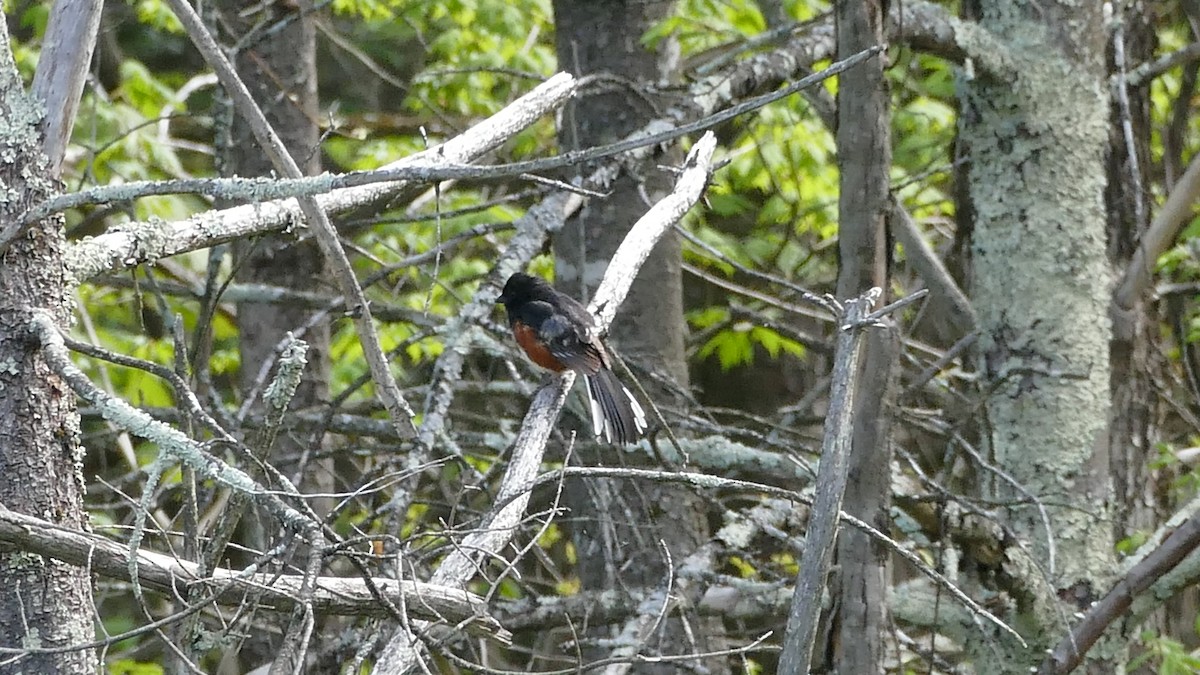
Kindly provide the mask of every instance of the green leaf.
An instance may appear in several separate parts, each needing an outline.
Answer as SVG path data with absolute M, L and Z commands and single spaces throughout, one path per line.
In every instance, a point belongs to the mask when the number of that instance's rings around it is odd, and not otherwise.
M 127 659 L 122 659 L 113 662 L 108 665 L 108 672 L 112 675 L 163 675 L 164 671 L 159 664 L 140 662 Z
M 734 329 L 722 331 L 713 336 L 700 350 L 698 355 L 703 359 L 715 354 L 723 370 L 729 370 L 740 365 L 752 363 L 754 353 L 754 345 L 749 333 L 749 327 L 739 329 L 735 325 Z

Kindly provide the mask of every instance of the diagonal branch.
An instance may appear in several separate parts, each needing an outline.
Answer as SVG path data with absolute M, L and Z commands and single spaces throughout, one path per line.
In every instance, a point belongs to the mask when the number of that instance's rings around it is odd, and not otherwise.
M 32 89 L 33 98 L 43 106 L 44 116 L 41 121 L 43 134 L 42 149 L 49 163 L 49 175 L 57 177 L 76 118 L 79 103 L 96 41 L 103 3 L 99 0 L 61 0 L 53 5 L 42 43 L 42 50 Z M 17 219 L 0 229 L 0 256 L 4 253 L 13 242 L 39 220 Z M 0 44 L 0 48 L 8 52 L 8 44 Z
M 1157 260 L 1175 240 L 1181 230 L 1189 221 L 1194 210 L 1194 204 L 1200 196 L 1200 152 L 1192 158 L 1187 170 L 1171 189 L 1169 195 L 1144 234 L 1113 295 L 1114 313 L 1126 313 L 1131 311 L 1139 298 L 1149 287 Z
M 859 297 L 847 300 L 843 314 L 838 317 L 840 328 L 836 347 L 829 407 L 816 485 L 816 494 L 804 542 L 804 552 L 789 614 L 780 663 L 781 672 L 807 673 L 816 636 L 822 596 L 832 559 L 840 510 L 846 487 L 853 426 L 852 414 L 857 390 L 858 363 L 864 348 L 868 324 L 864 319 L 881 293 L 880 289 L 873 288 Z
M 57 176 L 76 120 L 76 115 L 97 38 L 103 4 L 102 0 L 60 0 L 53 4 L 33 82 L 33 95 L 45 105 L 44 134 L 43 150 L 50 162 L 51 174 Z M 0 242 L 5 241 L 6 237 L 0 236 Z M 0 243 L 0 253 L 5 245 Z
M 43 311 L 33 311 L 31 315 L 29 328 L 32 335 L 39 343 L 48 364 L 76 395 L 95 406 L 105 420 L 155 444 L 163 458 L 178 462 L 194 470 L 200 476 L 236 491 L 249 495 L 280 521 L 283 526 L 292 531 L 304 533 L 313 542 L 322 541 L 319 526 L 305 515 L 288 504 L 276 493 L 268 490 L 240 469 L 229 465 L 208 453 L 203 445 L 172 426 L 156 420 L 122 399 L 108 394 L 97 387 L 71 360 L 62 335 L 51 317 Z
M 372 183 L 385 177 L 417 175 L 429 180 L 458 176 L 501 177 L 574 165 L 656 145 L 718 125 L 810 87 L 877 55 L 882 49 L 876 46 L 834 63 L 819 72 L 807 75 L 781 89 L 734 104 L 739 97 L 785 80 L 807 68 L 815 59 L 829 57 L 823 49 L 804 55 L 789 54 L 779 63 L 764 64 L 759 60 L 740 68 L 733 76 L 717 76 L 693 86 L 695 107 L 677 108 L 620 141 L 608 145 L 560 154 L 554 157 L 489 167 L 461 165 L 472 158 L 455 157 L 450 151 L 450 144 L 408 158 L 376 172 L 296 179 L 286 182 L 292 196 L 310 194 L 341 184 L 370 183 L 360 188 L 348 188 L 316 199 L 329 212 L 342 212 L 376 203 L 408 184 L 394 183 L 379 186 Z M 153 222 L 128 224 L 120 230 L 76 243 L 67 253 L 67 267 L 79 281 L 104 271 L 121 269 L 171 255 L 196 250 L 246 236 L 291 228 L 305 217 L 291 198 L 203 213 L 175 224 Z M 549 85 L 570 75 L 560 74 L 517 102 L 525 101 L 541 91 L 547 97 L 555 93 Z M 574 92 L 575 80 L 557 83 L 564 90 L 554 104 L 559 104 Z M 697 107 L 703 116 L 694 122 L 676 125 L 672 120 L 693 118 Z M 432 166 L 429 161 L 445 159 L 446 165 Z
M 1044 675 L 1056 675 L 1068 673 L 1075 669 L 1112 623 L 1123 617 L 1136 596 L 1147 590 L 1200 546 L 1200 513 L 1195 513 L 1177 528 L 1162 544 L 1129 570 L 1102 599 L 1092 605 L 1081 621 L 1055 647 L 1047 656 L 1038 672 Z

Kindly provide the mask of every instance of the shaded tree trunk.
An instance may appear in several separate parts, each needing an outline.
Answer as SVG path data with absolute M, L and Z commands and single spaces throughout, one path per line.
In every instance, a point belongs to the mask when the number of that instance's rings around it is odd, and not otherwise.
M 301 169 L 310 176 L 320 172 L 315 26 L 312 20 L 291 15 L 310 3 L 300 3 L 301 7 L 279 3 L 265 8 L 274 21 L 290 21 L 285 28 L 250 42 L 234 55 L 234 65 L 267 119 Z M 314 309 L 282 303 L 243 302 L 238 304 L 237 319 L 241 365 L 240 384 L 244 397 L 263 393 L 262 366 L 275 361 L 277 348 L 288 332 L 301 336 L 309 346 L 306 374 L 291 403 L 294 409 L 310 408 L 328 399 L 330 334 L 328 320 L 313 323 Z M 286 233 L 239 241 L 233 246 L 237 282 L 318 292 L 327 286 L 324 257 L 314 240 L 298 243 L 294 234 Z M 270 159 L 260 149 L 247 123 L 235 112 L 229 122 L 227 142 L 217 148 L 221 158 L 220 173 L 226 176 L 269 176 L 275 171 Z M 253 448 L 287 475 L 303 475 L 305 481 L 297 486 L 328 494 L 335 490 L 330 459 L 304 466 L 269 459 L 274 456 L 302 457 L 306 446 L 302 440 L 283 433 L 271 449 Z M 214 4 L 222 19 L 218 23 L 231 32 L 223 38 L 226 44 L 243 44 L 251 30 L 262 31 L 262 15 L 243 16 L 244 3 L 223 0 Z M 267 634 L 251 634 L 242 649 L 241 660 L 254 666 L 277 657 Z M 251 511 L 239 528 L 250 546 L 265 551 L 270 535 Z M 234 651 L 226 654 L 226 666 L 237 672 L 246 668 L 233 665 Z M 312 504 L 319 512 L 330 508 L 324 499 Z
M 235 65 L 268 120 L 306 174 L 314 175 L 320 172 L 317 82 L 315 55 L 315 29 L 311 20 L 293 20 L 287 27 L 238 52 Z M 236 249 L 239 282 L 259 283 L 304 291 L 319 290 L 327 284 L 323 257 L 314 242 L 297 244 L 293 235 L 271 235 L 252 242 L 241 242 Z M 314 311 L 281 303 L 241 303 L 238 310 L 239 344 L 242 364 L 241 375 L 242 391 L 248 391 L 255 381 L 260 365 L 271 359 L 273 351 L 287 331 L 296 331 L 307 324 Z M 219 148 L 224 157 L 222 175 L 265 176 L 274 172 L 269 158 L 259 149 L 252 133 L 240 117 L 233 120 L 228 147 Z M 296 394 L 295 405 L 302 406 L 318 402 L 328 390 L 328 323 L 322 322 L 304 334 L 309 346 L 309 375 Z M 243 6 L 238 2 L 222 2 L 217 4 L 226 20 L 235 20 Z M 258 17 L 232 24 L 244 31 L 256 26 Z M 226 39 L 232 44 L 246 37 L 239 34 Z M 276 20 L 288 18 L 282 12 Z
M 676 565 L 708 539 L 705 502 L 690 490 L 656 484 L 636 484 L 606 480 L 585 480 L 566 490 L 572 511 L 573 535 L 579 558 L 580 579 L 586 590 L 665 587 L 669 570 L 663 547 Z M 665 46 L 658 55 L 642 48 L 640 40 L 647 29 L 669 13 L 672 2 L 558 0 L 554 3 L 558 59 L 562 68 L 578 76 L 606 72 L 620 76 L 617 88 L 579 98 L 565 113 L 559 140 L 565 149 L 584 148 L 617 140 L 655 118 L 654 97 L 643 85 L 671 80 L 676 66 L 661 56 L 671 52 Z M 635 368 L 650 394 L 660 405 L 682 400 L 678 393 L 688 385 L 684 343 L 680 241 L 672 232 L 662 239 L 642 269 L 612 328 L 613 345 Z M 607 199 L 592 199 L 579 217 L 574 217 L 554 243 L 557 280 L 561 288 L 583 299 L 601 278 L 608 260 L 638 217 L 670 188 L 673 178 L 649 163 L 632 172 L 624 171 L 611 185 L 600 187 L 612 193 Z M 693 640 L 684 634 L 680 622 L 672 618 L 653 636 L 647 637 L 646 653 L 681 654 L 720 648 L 720 621 L 693 619 Z M 678 672 L 675 667 L 638 666 L 634 672 Z M 611 628 L 602 625 L 592 630 L 592 637 L 609 637 Z M 720 660 L 710 660 L 707 666 L 721 673 L 726 668 Z M 614 453 L 606 460 L 616 464 L 626 460 Z M 591 659 L 606 656 L 606 651 L 586 653 Z
M 856 297 L 873 286 L 887 289 L 888 256 L 887 215 L 890 210 L 890 170 L 891 166 L 890 97 L 885 77 L 886 58 L 870 59 L 839 77 L 837 142 L 839 173 L 839 271 L 837 293 L 841 299 Z M 855 400 L 854 431 L 843 510 L 886 531 L 889 523 L 891 450 L 888 402 L 897 347 L 890 330 L 870 332 L 858 373 L 861 395 Z M 835 624 L 837 636 L 833 646 L 831 666 L 838 672 L 850 674 L 883 672 L 886 627 L 885 599 L 889 577 L 886 553 L 864 533 L 845 527 L 839 533 L 837 556 L 839 575 L 831 594 L 836 600 Z M 842 0 L 835 10 L 839 58 L 846 58 L 866 48 L 884 43 L 884 22 L 887 12 L 885 0 Z
M 1170 295 L 1160 304 L 1142 296 L 1127 309 L 1114 302 L 1111 385 L 1113 413 L 1109 430 L 1114 494 L 1114 535 L 1118 540 L 1156 529 L 1178 505 L 1171 502 L 1177 471 L 1156 468 L 1156 440 L 1172 444 L 1179 436 L 1161 421 L 1170 418 L 1160 384 L 1175 377 L 1164 351 L 1158 344 L 1164 312 L 1183 361 L 1190 361 L 1193 372 L 1199 362 L 1195 344 L 1189 344 L 1186 296 Z M 1150 188 L 1157 172 L 1153 165 L 1150 83 L 1128 89 L 1126 101 L 1117 96 L 1113 100 L 1106 196 L 1109 259 L 1115 270 L 1126 270 L 1149 225 L 1154 202 Z M 1126 71 L 1152 59 L 1158 44 L 1152 15 L 1139 6 L 1126 5 L 1121 20 L 1121 30 L 1108 45 L 1110 72 Z M 1163 133 L 1162 172 L 1165 190 L 1172 190 L 1187 163 L 1176 143 L 1191 116 L 1196 64 L 1191 64 L 1192 78 L 1184 72 L 1171 119 Z M 1172 636 L 1192 648 L 1198 643 L 1194 625 L 1200 595 L 1193 587 L 1177 595 L 1145 622 L 1144 628 Z M 1120 37 L 1123 54 L 1116 52 L 1116 37 Z
M 1166 516 L 1165 486 L 1159 485 L 1151 471 L 1147 455 L 1151 451 L 1157 417 L 1154 378 L 1162 376 L 1160 363 L 1155 363 L 1154 339 L 1158 337 L 1158 319 L 1153 308 L 1141 301 L 1128 312 L 1114 317 L 1114 332 L 1111 346 L 1113 418 L 1109 431 L 1114 487 L 1114 536 L 1121 538 L 1140 530 L 1152 530 Z M 1109 260 L 1116 270 L 1127 267 L 1147 226 L 1151 195 L 1148 190 L 1150 124 L 1147 92 L 1130 91 L 1128 111 L 1134 149 L 1132 157 L 1119 120 L 1124 113 L 1119 101 L 1113 100 L 1114 123 L 1110 128 L 1110 151 L 1107 164 L 1108 178 L 1105 195 Z M 1122 20 L 1125 25 L 1125 62 L 1139 63 L 1153 55 L 1152 35 L 1139 10 L 1129 8 Z M 1110 48 L 1110 59 L 1116 60 Z

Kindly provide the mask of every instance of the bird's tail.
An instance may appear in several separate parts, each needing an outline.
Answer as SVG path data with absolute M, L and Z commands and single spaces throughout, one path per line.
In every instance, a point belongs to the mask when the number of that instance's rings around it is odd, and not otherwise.
M 593 423 L 593 433 L 611 443 L 625 444 L 636 442 L 647 427 L 645 412 L 628 389 L 623 386 L 612 371 L 602 367 L 597 373 L 585 376 Z

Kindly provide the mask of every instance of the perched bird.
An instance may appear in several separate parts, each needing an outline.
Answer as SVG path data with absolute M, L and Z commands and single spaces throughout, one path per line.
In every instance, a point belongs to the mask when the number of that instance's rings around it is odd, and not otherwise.
M 534 363 L 555 372 L 570 369 L 583 376 L 586 382 L 592 417 L 594 435 L 619 444 L 634 443 L 647 428 L 644 410 L 613 373 L 608 352 L 596 333 L 594 317 L 579 302 L 556 290 L 541 278 L 522 273 L 515 273 L 507 281 L 497 302 L 505 305 L 509 323 L 517 343 Z

